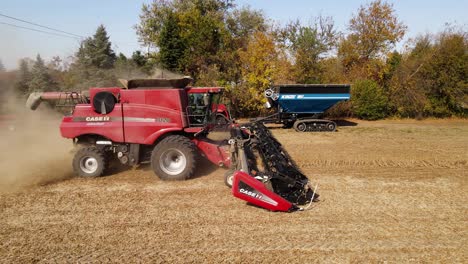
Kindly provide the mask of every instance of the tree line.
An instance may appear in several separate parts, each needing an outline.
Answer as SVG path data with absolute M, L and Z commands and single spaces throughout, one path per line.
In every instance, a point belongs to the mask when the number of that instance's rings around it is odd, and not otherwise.
M 115 53 L 111 47 L 111 42 L 104 26 L 99 26 L 94 35 L 82 41 L 70 64 L 66 65 L 57 56 L 47 63 L 38 55 L 35 60 L 20 60 L 14 90 L 21 95 L 37 90 L 82 90 L 92 86 L 118 85 L 117 78 L 172 77 L 171 73 L 193 76 L 196 85 L 213 85 L 226 87 L 226 95 L 238 116 L 254 116 L 263 112 L 263 91 L 273 84 L 286 83 L 351 83 L 352 100 L 340 104 L 328 111 L 329 116 L 355 117 L 372 120 L 393 117 L 417 118 L 432 117 L 466 116 L 468 104 L 468 36 L 465 28 L 447 24 L 442 32 L 422 35 L 408 41 L 400 53 L 395 46 L 402 41 L 408 29 L 399 19 L 392 5 L 384 1 L 377 0 L 360 7 L 348 23 L 346 33 L 337 30 L 332 17 L 319 16 L 306 26 L 297 20 L 280 26 L 265 16 L 261 11 L 246 7 L 237 7 L 233 0 L 156 0 L 149 4 L 143 4 L 139 24 L 135 26 L 141 44 L 147 48 L 145 52 L 135 51 L 131 57 Z

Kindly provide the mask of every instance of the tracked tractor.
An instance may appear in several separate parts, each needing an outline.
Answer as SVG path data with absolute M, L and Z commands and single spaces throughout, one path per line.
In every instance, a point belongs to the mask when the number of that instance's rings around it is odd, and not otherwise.
M 300 205 L 317 199 L 318 195 L 313 191 L 307 178 L 300 171 L 279 143 L 261 123 L 253 123 L 242 125 L 233 123 L 225 107 L 218 104 L 219 97 L 223 91 L 223 87 L 193 87 L 189 86 L 192 79 L 187 77 L 180 79 L 144 79 L 123 81 L 123 87 L 92 88 L 86 93 L 51 92 L 31 94 L 27 102 L 29 108 L 36 109 L 41 101 L 54 101 L 59 105 L 72 105 L 72 112 L 64 117 L 60 126 L 61 136 L 72 139 L 77 150 L 73 159 L 72 166 L 77 175 L 85 177 L 96 177 L 105 174 L 111 159 L 117 159 L 123 164 L 132 166 L 142 163 L 150 163 L 155 174 L 163 180 L 184 180 L 194 176 L 201 155 L 218 166 L 228 168 L 224 181 L 231 187 L 234 195 L 251 203 L 275 211 L 294 211 L 300 209 Z M 215 141 L 206 137 L 210 132 L 220 126 L 230 130 L 232 135 L 229 140 Z

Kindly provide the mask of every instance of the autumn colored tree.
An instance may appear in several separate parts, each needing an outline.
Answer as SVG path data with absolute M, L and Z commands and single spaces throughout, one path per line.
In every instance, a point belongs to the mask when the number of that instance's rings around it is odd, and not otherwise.
M 385 64 L 382 60 L 396 44 L 399 41 L 403 38 L 407 28 L 403 23 L 399 21 L 391 4 L 378 0 L 364 6 L 360 7 L 357 14 L 353 16 L 349 23 L 348 29 L 350 33 L 340 41 L 338 53 L 346 70 L 351 78 L 371 78 L 375 80 L 382 81 Z
M 420 117 L 429 116 L 444 117 L 454 115 L 465 115 L 466 111 L 464 107 L 468 92 L 468 84 L 467 80 L 468 72 L 468 58 L 466 52 L 468 48 L 468 34 L 462 30 L 456 30 L 448 27 L 445 31 L 436 35 L 427 35 L 419 37 L 415 40 L 412 48 L 408 53 L 403 56 L 401 61 L 390 81 L 389 92 L 392 109 L 397 116 L 410 117 Z
M 357 14 L 350 20 L 349 29 L 351 33 L 348 37 L 354 47 L 358 53 L 359 58 L 367 59 L 376 58 L 389 52 L 391 48 L 393 48 L 397 42 L 403 38 L 407 28 L 403 23 L 399 21 L 391 4 L 377 0 L 365 6 L 360 7 Z
M 428 94 L 428 98 L 431 104 L 425 108 L 426 114 L 441 117 L 449 116 L 455 114 L 461 114 L 464 112 L 462 99 L 468 94 L 468 35 L 464 32 L 452 32 L 450 29 L 438 35 L 433 47 L 432 57 L 429 62 L 421 66 L 421 76 L 429 89 Z
M 287 74 L 285 71 L 288 65 L 284 55 L 277 49 L 276 44 L 272 35 L 267 33 L 257 32 L 253 35 L 245 51 L 240 52 L 240 59 L 242 67 L 242 71 L 243 81 L 240 86 L 235 88 L 240 90 L 234 92 L 240 100 L 240 107 L 248 111 L 260 111 L 264 110 L 263 104 L 267 101 L 262 94 L 270 85 L 274 83 L 287 81 Z

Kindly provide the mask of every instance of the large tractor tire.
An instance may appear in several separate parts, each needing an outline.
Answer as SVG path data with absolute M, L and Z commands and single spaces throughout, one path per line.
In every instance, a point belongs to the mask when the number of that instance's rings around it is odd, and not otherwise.
M 73 162 L 73 168 L 76 175 L 83 177 L 98 177 L 102 175 L 107 166 L 107 161 L 103 152 L 94 146 L 90 146 L 88 147 L 84 147 L 77 151 L 74 157 Z
M 178 135 L 173 135 L 165 138 L 155 146 L 152 153 L 151 160 L 151 165 L 153 170 L 158 177 L 164 180 L 185 180 L 193 176 L 196 167 L 197 153 L 196 146 L 186 137 Z

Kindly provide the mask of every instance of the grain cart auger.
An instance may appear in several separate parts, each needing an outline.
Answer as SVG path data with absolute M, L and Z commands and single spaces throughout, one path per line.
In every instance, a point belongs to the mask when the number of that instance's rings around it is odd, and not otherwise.
M 255 122 L 239 127 L 233 127 L 231 130 L 231 138 L 229 142 L 231 149 L 231 170 L 225 174 L 225 181 L 228 186 L 231 186 L 233 195 L 250 203 L 273 211 L 285 211 L 290 212 L 304 209 L 303 205 L 317 201 L 319 196 L 316 192 L 317 187 L 313 188 L 308 179 L 300 170 L 282 146 L 264 125 L 259 122 Z

